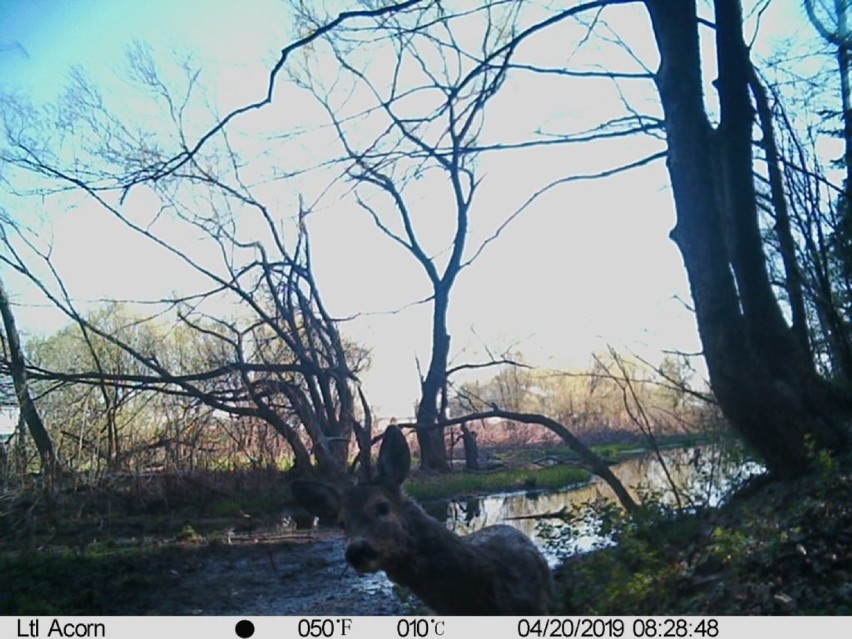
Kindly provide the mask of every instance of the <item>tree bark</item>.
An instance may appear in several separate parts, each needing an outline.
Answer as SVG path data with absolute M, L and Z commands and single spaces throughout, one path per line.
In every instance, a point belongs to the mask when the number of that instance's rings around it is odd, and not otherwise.
M 439 399 L 447 383 L 447 368 L 450 345 L 450 338 L 447 328 L 447 318 L 450 286 L 437 285 L 435 289 L 433 313 L 432 347 L 429 368 L 421 383 L 421 395 L 416 417 L 417 426 L 416 430 L 421 457 L 421 468 L 442 472 L 449 470 L 446 448 L 444 441 L 444 429 L 437 425 L 444 416 L 440 415 Z
M 762 458 L 772 473 L 791 476 L 806 470 L 813 447 L 835 451 L 848 447 L 849 402 L 831 389 L 819 376 L 785 321 L 769 281 L 758 223 L 752 168 L 752 125 L 754 115 L 748 91 L 750 63 L 742 36 L 742 17 L 738 0 L 716 0 L 716 39 L 721 117 L 717 130 L 710 125 L 703 102 L 697 14 L 694 1 L 645 0 L 662 58 L 656 79 L 664 111 L 668 148 L 668 161 L 678 221 L 671 235 L 683 257 L 696 310 L 696 317 L 713 390 L 727 419 Z
M 476 433 L 471 432 L 464 421 L 459 425 L 462 432 L 462 438 L 465 461 L 465 469 L 469 471 L 475 471 L 480 469 L 479 462 L 479 453 Z
M 21 414 L 36 445 L 38 452 L 43 464 L 43 470 L 48 478 L 52 477 L 57 467 L 54 447 L 30 394 L 26 374 L 26 367 L 18 333 L 11 307 L 2 278 L 0 278 L 0 311 L 9 351 L 11 374 Z

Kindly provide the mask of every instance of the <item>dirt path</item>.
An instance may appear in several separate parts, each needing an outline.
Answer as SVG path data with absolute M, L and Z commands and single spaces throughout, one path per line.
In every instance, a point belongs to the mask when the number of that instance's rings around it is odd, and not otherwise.
M 319 615 L 406 615 L 407 609 L 394 593 L 392 585 L 383 574 L 360 576 L 348 567 L 343 557 L 343 534 L 335 531 L 312 531 L 306 533 L 264 534 L 232 539 L 230 544 L 192 548 L 169 568 L 161 591 L 153 596 L 145 613 L 155 615 L 275 615 L 296 616 Z

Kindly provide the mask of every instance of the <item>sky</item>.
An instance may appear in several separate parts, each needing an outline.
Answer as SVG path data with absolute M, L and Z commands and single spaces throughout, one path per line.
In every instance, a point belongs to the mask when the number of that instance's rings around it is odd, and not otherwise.
M 574 183 L 551 191 L 517 219 L 459 280 L 451 301 L 450 318 L 454 363 L 482 361 L 484 348 L 519 350 L 531 364 L 557 368 L 585 368 L 607 345 L 659 362 L 665 350 L 700 351 L 682 260 L 668 236 L 675 219 L 664 163 L 660 162 L 604 181 Z M 187 54 L 203 69 L 199 80 L 212 107 L 221 113 L 264 96 L 268 72 L 290 32 L 286 3 L 269 0 L 248 3 L 195 0 L 0 0 L 0 89 L 46 103 L 59 97 L 67 85 L 72 67 L 79 66 L 116 101 L 138 90 L 121 70 L 124 51 L 134 41 L 145 42 L 163 64 Z M 429 293 L 424 276 L 404 253 L 387 240 L 351 202 L 324 202 L 310 221 L 317 275 L 327 306 L 339 317 L 360 316 L 344 325 L 345 333 L 372 350 L 372 367 L 362 380 L 379 417 L 411 417 L 418 392 L 417 360 L 425 368 L 429 345 L 429 310 L 414 303 Z M 43 234 L 53 238 L 56 259 L 73 295 L 82 301 L 106 297 L 145 298 L 196 285 L 171 262 L 131 237 L 89 205 L 39 216 Z M 622 140 L 559 156 L 514 154 L 487 160 L 471 229 L 472 240 L 484 237 L 550 175 L 598 171 L 645 154 L 646 141 Z M 495 103 L 492 130 L 509 131 L 522 118 L 543 117 L 553 128 L 584 122 L 597 115 L 600 97 L 591 89 L 572 97 L 577 108 L 572 113 L 547 113 L 547 104 L 531 103 L 521 85 Z M 39 302 L 31 291 L 4 271 L 17 304 L 18 322 L 25 335 L 44 335 L 61 327 L 63 319 Z M 295 122 L 314 121 L 317 106 L 283 89 L 277 106 L 240 125 L 244 132 L 274 130 L 283 112 Z M 764 30 L 789 31 L 794 2 L 778 0 L 764 18 Z M 141 189 L 127 206 L 152 206 Z M 433 210 L 440 199 L 424 192 L 422 207 Z M 279 194 L 282 207 L 295 206 L 296 193 Z M 437 248 L 445 241 L 438 226 L 428 231 Z M 207 120 L 201 116 L 188 125 L 202 131 Z M 647 23 L 637 19 L 635 33 L 647 32 Z M 643 43 L 654 65 L 652 42 Z

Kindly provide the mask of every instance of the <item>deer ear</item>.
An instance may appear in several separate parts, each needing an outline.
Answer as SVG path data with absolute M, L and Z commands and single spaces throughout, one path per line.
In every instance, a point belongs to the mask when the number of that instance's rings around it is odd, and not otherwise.
M 326 521 L 335 521 L 339 519 L 342 503 L 342 493 L 336 486 L 323 482 L 308 480 L 293 480 L 290 485 L 291 491 L 297 503 L 310 513 Z
M 392 486 L 400 486 L 409 474 L 411 463 L 411 457 L 409 448 L 404 435 L 397 425 L 389 425 L 385 431 L 380 449 L 378 461 L 378 479 L 381 483 Z

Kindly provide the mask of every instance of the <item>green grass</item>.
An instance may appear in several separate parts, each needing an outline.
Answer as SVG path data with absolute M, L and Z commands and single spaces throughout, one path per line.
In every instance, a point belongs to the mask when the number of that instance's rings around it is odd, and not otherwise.
M 136 609 L 147 596 L 163 588 L 167 572 L 155 568 L 167 560 L 172 553 L 159 549 L 137 549 L 128 550 L 107 549 L 100 552 L 88 552 L 82 555 L 70 551 L 48 552 L 23 552 L 5 556 L 0 561 L 0 615 L 106 615 L 129 609 Z
M 634 442 L 615 443 L 595 446 L 591 448 L 596 454 L 605 459 L 612 459 L 617 460 L 637 454 L 643 454 L 653 450 L 648 441 L 644 438 Z M 686 434 L 684 435 L 675 435 L 657 438 L 657 446 L 662 450 L 674 448 L 685 448 L 710 443 L 706 436 Z
M 540 458 L 549 456 L 579 461 L 580 457 L 565 444 L 559 443 L 517 448 L 501 452 L 500 456 L 519 462 L 524 462 L 528 463 Z M 593 452 L 604 459 L 619 461 L 624 458 L 640 453 L 650 452 L 652 448 L 645 438 L 638 438 L 633 441 L 595 445 L 590 447 Z M 660 449 L 682 448 L 711 443 L 707 436 L 700 434 L 683 434 L 657 437 L 657 444 Z
M 418 499 L 431 499 L 528 489 L 560 489 L 572 484 L 588 481 L 591 475 L 587 471 L 567 466 L 554 466 L 533 470 L 505 470 L 477 473 L 458 473 L 447 475 L 414 475 L 406 485 L 406 491 L 412 496 Z

